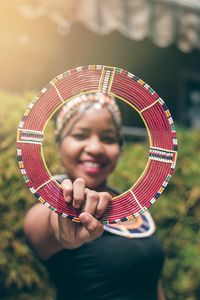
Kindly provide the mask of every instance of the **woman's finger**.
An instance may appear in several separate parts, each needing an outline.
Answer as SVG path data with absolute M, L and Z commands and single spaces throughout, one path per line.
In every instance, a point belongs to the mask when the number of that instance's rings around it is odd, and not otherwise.
M 95 215 L 97 206 L 100 199 L 99 194 L 98 192 L 91 190 L 87 190 L 86 195 L 86 199 L 85 203 L 84 212 L 86 212 L 92 215 Z
M 83 203 L 85 199 L 85 183 L 84 179 L 80 178 L 77 178 L 73 183 L 73 206 L 76 208 L 80 208 L 80 207 Z
M 109 204 L 112 199 L 112 197 L 109 193 L 105 192 L 100 192 L 99 195 L 100 199 L 97 206 L 96 210 L 95 217 L 98 218 L 104 213 Z
M 87 236 L 85 233 L 84 236 L 85 242 L 88 242 L 93 240 L 101 236 L 104 230 L 103 225 L 96 219 L 91 215 L 85 212 L 84 212 L 80 214 L 79 217 L 82 224 L 84 226 L 88 233 Z
M 73 186 L 72 183 L 70 179 L 66 179 L 62 181 L 61 186 L 63 190 L 64 200 L 69 203 L 70 202 L 72 201 L 72 197 L 73 193 L 72 194 L 73 190 Z

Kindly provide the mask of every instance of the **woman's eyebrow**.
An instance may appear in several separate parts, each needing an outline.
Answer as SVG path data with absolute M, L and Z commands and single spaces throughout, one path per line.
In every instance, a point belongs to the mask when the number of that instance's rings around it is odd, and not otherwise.
M 73 127 L 69 129 L 62 137 L 62 139 L 69 135 L 72 135 L 78 133 L 85 134 L 89 135 L 87 134 L 90 134 L 90 129 L 86 128 L 78 127 Z
M 74 127 L 72 131 L 77 131 L 75 130 L 85 132 L 89 132 L 92 130 L 89 128 L 80 127 L 76 126 L 78 127 Z

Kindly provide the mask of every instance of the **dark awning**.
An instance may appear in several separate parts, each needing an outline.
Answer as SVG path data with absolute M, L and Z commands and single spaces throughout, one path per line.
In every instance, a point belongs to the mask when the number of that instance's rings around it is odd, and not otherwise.
M 174 43 L 181 51 L 188 52 L 194 49 L 200 49 L 200 0 L 75 0 L 40 0 L 36 1 L 26 0 L 16 0 L 19 13 L 26 17 L 35 18 L 46 15 L 55 23 L 58 29 L 58 33 L 66 36 L 75 22 L 80 22 L 92 31 L 103 35 L 108 34 L 117 29 L 123 35 L 131 39 L 139 41 L 147 37 L 151 39 L 158 47 L 166 47 Z

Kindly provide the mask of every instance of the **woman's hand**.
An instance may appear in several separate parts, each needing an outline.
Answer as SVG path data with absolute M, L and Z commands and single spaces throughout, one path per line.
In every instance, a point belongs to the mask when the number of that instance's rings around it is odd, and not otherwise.
M 63 248 L 72 249 L 80 247 L 83 244 L 91 241 L 101 236 L 103 232 L 103 226 L 97 219 L 103 214 L 112 198 L 110 194 L 106 192 L 98 192 L 85 188 L 85 181 L 81 178 L 77 178 L 73 183 L 68 179 L 64 180 L 61 185 L 63 189 L 64 199 L 67 203 L 71 203 L 76 208 L 81 208 L 83 212 L 79 215 L 80 223 L 76 223 L 62 217 L 58 215 L 58 226 L 56 232 L 54 232 L 58 241 L 62 246 Z
M 81 208 L 82 212 L 79 217 L 80 219 L 80 223 L 75 223 L 68 219 L 62 217 L 56 214 L 40 203 L 33 206 L 27 213 L 24 222 L 24 231 L 31 245 L 33 246 L 40 257 L 45 260 L 63 249 L 72 249 L 80 247 L 83 244 L 91 241 L 101 236 L 103 232 L 103 225 L 96 219 L 104 213 L 111 199 L 111 195 L 106 192 L 97 192 L 85 188 L 85 183 L 83 179 L 79 178 L 72 183 L 69 179 L 63 181 L 62 185 L 65 202 L 71 202 L 75 208 Z

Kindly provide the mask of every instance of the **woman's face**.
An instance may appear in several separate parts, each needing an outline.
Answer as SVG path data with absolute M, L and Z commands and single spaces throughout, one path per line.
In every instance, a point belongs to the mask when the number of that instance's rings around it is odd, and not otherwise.
M 73 180 L 79 177 L 84 179 L 88 188 L 97 189 L 103 184 L 104 184 L 107 177 L 113 170 L 115 168 L 120 151 L 120 147 L 118 143 L 116 128 L 113 122 L 111 115 L 107 109 L 105 108 L 98 110 L 90 108 L 76 121 L 76 116 L 71 119 L 65 127 L 62 132 L 60 147 L 61 158 L 69 178 Z

